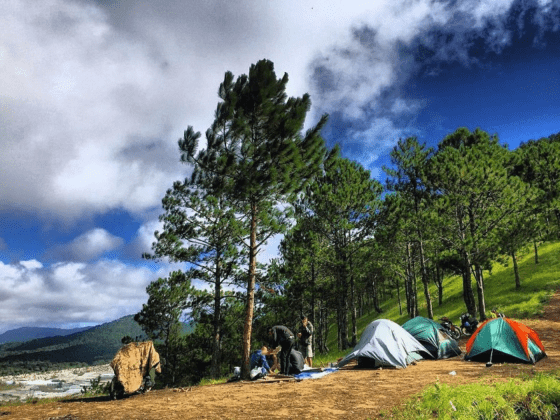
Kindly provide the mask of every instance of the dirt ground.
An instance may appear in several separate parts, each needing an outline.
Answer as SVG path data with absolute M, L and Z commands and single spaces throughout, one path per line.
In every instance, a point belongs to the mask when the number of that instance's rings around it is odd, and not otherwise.
M 0 419 L 88 420 L 107 419 L 123 420 L 128 419 L 297 419 L 377 419 L 380 412 L 403 404 L 409 398 L 437 380 L 441 383 L 462 384 L 480 380 L 491 382 L 519 375 L 524 372 L 548 371 L 560 367 L 560 293 L 556 293 L 548 306 L 542 319 L 521 321 L 538 332 L 548 356 L 535 365 L 515 364 L 495 364 L 488 369 L 483 363 L 465 362 L 460 357 L 437 361 L 422 361 L 405 369 L 368 370 L 350 366 L 319 379 L 296 382 L 250 383 L 234 383 L 204 386 L 181 390 L 177 389 L 158 390 L 116 401 L 110 401 L 105 397 L 63 401 L 47 404 L 27 405 L 16 407 L 0 406 Z M 460 346 L 465 349 L 466 339 L 461 339 Z

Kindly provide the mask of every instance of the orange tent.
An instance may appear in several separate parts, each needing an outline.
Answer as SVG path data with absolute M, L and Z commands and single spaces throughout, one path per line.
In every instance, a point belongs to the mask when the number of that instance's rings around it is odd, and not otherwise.
M 508 318 L 494 318 L 486 321 L 476 330 L 467 343 L 467 352 L 465 356 L 465 360 L 489 361 L 507 361 L 535 363 L 546 355 L 543 345 L 538 335 L 535 331 L 523 324 Z

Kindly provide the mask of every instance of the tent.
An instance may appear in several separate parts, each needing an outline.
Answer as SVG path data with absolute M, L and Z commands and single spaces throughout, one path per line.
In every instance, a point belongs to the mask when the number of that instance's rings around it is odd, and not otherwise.
M 422 359 L 423 355 L 430 357 L 428 351 L 419 342 L 400 326 L 391 320 L 381 319 L 372 322 L 366 327 L 355 349 L 338 363 L 338 367 L 342 367 L 354 359 L 358 359 L 358 365 L 371 365 L 374 367 L 383 366 L 404 368 L 415 360 Z
M 517 362 L 534 363 L 546 356 L 543 346 L 536 332 L 530 328 L 521 323 L 508 318 L 503 318 L 499 318 L 491 319 L 484 322 L 471 337 L 467 343 L 467 352 L 465 356 L 465 360 L 479 361 L 484 362 Z
M 456 340 L 455 340 L 448 335 L 442 325 L 430 319 L 420 316 L 418 316 L 404 323 L 402 327 L 420 342 L 429 352 L 434 359 L 443 359 L 460 355 L 461 351 Z

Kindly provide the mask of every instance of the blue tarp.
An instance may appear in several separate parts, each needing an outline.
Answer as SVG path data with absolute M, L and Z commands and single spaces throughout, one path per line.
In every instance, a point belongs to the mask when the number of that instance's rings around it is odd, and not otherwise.
M 334 372 L 338 370 L 338 368 L 326 368 L 322 370 L 313 370 L 305 371 L 305 370 L 301 373 L 297 375 L 293 376 L 297 379 L 303 380 L 304 379 L 317 379 L 327 375 Z

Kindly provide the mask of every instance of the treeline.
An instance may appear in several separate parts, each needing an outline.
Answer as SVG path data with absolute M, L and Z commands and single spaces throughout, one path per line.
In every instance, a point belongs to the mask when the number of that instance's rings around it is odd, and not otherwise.
M 314 324 L 317 349 L 326 352 L 330 321 L 335 320 L 339 349 L 345 349 L 357 342 L 357 319 L 366 308 L 373 307 L 380 313 L 380 303 L 390 295 L 396 294 L 401 313 L 418 314 L 419 301 L 424 300 L 431 318 L 435 301 L 441 303 L 444 295 L 443 278 L 449 274 L 462 274 L 465 310 L 485 318 L 484 271 L 491 267 L 491 262 L 508 255 L 515 261 L 516 252 L 527 243 L 533 243 L 536 255 L 540 241 L 558 237 L 560 222 L 558 177 L 560 169 L 560 140 L 558 136 L 525 143 L 513 152 L 498 143 L 498 138 L 478 129 L 473 132 L 462 128 L 444 138 L 434 150 L 412 138 L 400 140 L 392 151 L 385 187 L 358 163 L 341 157 L 338 147 L 328 150 L 319 134 L 328 116 L 302 134 L 303 124 L 310 105 L 309 95 L 289 99 L 285 93 L 288 76 L 277 79 L 272 63 L 264 59 L 251 67 L 249 73 L 236 78 L 228 71 L 218 91 L 220 99 L 212 126 L 206 131 L 206 149 L 197 147 L 201 135 L 190 126 L 178 142 L 181 158 L 193 171 L 187 179 L 175 182 L 163 198 L 162 231 L 156 233 L 151 258 L 187 263 L 185 271 L 178 271 L 149 285 L 149 299 L 135 319 L 156 343 L 165 363 L 164 382 L 195 381 L 203 376 L 221 377 L 242 361 L 242 374 L 248 375 L 251 344 L 264 342 L 267 325 L 284 324 L 294 328 L 301 313 L 306 313 Z M 281 257 L 266 267 L 258 263 L 258 255 L 268 239 L 282 233 Z M 179 322 L 185 311 L 197 328 L 187 339 L 179 332 Z M 208 283 L 206 291 L 193 288 L 194 280 Z M 430 283 L 437 284 L 437 296 L 430 296 Z
M 326 334 L 331 314 L 336 321 L 339 350 L 355 345 L 357 340 L 357 319 L 366 306 L 381 312 L 380 301 L 396 295 L 401 315 L 406 312 L 411 318 L 419 314 L 419 303 L 424 303 L 428 317 L 433 318 L 433 305 L 442 303 L 445 291 L 443 285 L 444 275 L 462 275 L 465 310 L 481 319 L 485 319 L 487 310 L 484 295 L 484 271 L 490 270 L 493 261 L 512 260 L 516 289 L 522 288 L 517 265 L 517 251 L 531 243 L 538 264 L 538 245 L 545 240 L 558 240 L 560 229 L 559 207 L 560 187 L 556 180 L 560 173 L 560 136 L 556 135 L 523 144 L 513 152 L 498 143 L 498 138 L 478 129 L 472 132 L 462 127 L 445 137 L 434 150 L 412 138 L 400 140 L 391 152 L 391 166 L 384 168 L 387 178 L 381 197 L 379 184 L 359 175 L 363 170 L 358 164 L 338 158 L 345 166 L 326 164 L 324 175 L 311 185 L 296 206 L 296 227 L 283 239 L 276 277 L 282 283 L 287 307 L 312 314 L 319 327 L 317 337 L 319 349 L 326 351 Z M 438 286 L 436 296 L 430 294 L 430 284 Z

